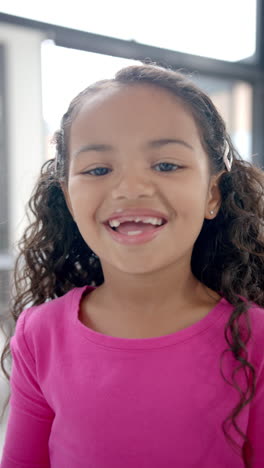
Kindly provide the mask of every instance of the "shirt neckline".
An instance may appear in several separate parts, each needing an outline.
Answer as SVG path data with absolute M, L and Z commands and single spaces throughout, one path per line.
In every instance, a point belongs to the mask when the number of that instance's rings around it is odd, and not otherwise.
M 103 334 L 93 330 L 82 323 L 79 318 L 79 312 L 81 300 L 84 295 L 94 290 L 95 288 L 91 286 L 85 286 L 80 288 L 74 288 L 72 297 L 71 310 L 71 315 L 74 319 L 74 324 L 79 333 L 81 333 L 84 338 L 98 345 L 109 348 L 116 349 L 126 349 L 131 350 L 136 349 L 140 350 L 145 349 L 155 349 L 174 345 L 190 339 L 210 329 L 226 312 L 230 312 L 231 304 L 228 303 L 226 299 L 222 297 L 219 301 L 209 312 L 206 316 L 193 324 L 183 329 L 170 334 L 157 337 L 145 338 L 121 338 Z

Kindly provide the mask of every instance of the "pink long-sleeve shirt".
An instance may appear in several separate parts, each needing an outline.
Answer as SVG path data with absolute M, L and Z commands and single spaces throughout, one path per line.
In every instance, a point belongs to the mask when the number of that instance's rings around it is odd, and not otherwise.
M 220 372 L 220 354 L 227 347 L 224 336 L 224 327 L 232 311 L 232 306 L 223 298 L 208 315 L 193 325 L 169 335 L 142 339 L 127 339 L 108 336 L 94 331 L 82 324 L 77 316 L 82 295 L 93 288 L 74 288 L 63 297 L 26 310 L 20 316 L 12 343 L 13 365 L 11 383 L 11 403 L 9 420 L 1 468 L 187 468 L 240 468 L 244 466 L 242 460 L 227 443 L 221 428 L 222 423 L 239 400 L 237 391 L 225 382 Z M 250 310 L 253 337 L 248 347 L 250 360 L 255 365 L 257 378 L 256 395 L 253 401 L 245 407 L 239 419 L 240 428 L 247 434 L 253 445 L 254 457 L 252 468 L 264 468 L 264 310 L 253 306 Z M 223 361 L 224 375 L 230 377 L 236 364 L 231 354 L 227 353 Z M 231 430 L 231 434 L 241 445 L 241 439 Z M 244 378 L 238 377 L 241 386 Z

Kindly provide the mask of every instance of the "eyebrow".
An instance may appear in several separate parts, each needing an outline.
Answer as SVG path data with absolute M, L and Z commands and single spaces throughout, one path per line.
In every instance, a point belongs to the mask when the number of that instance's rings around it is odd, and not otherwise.
M 144 145 L 147 149 L 150 148 L 160 148 L 167 145 L 171 144 L 175 144 L 182 145 L 194 151 L 194 149 L 192 145 L 181 139 L 177 139 L 165 138 L 164 139 L 152 140 L 148 142 Z M 93 152 L 91 151 L 104 152 L 113 151 L 114 147 L 110 145 L 106 144 L 89 144 L 81 147 L 81 148 L 74 152 L 73 157 L 75 157 L 84 152 Z

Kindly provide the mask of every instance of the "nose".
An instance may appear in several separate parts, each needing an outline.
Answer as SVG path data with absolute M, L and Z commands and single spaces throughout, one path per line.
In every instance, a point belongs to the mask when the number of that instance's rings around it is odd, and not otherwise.
M 123 199 L 135 200 L 139 198 L 149 197 L 153 196 L 155 192 L 155 188 L 154 184 L 151 180 L 146 174 L 142 174 L 143 168 L 140 172 L 134 169 L 127 169 L 120 174 L 117 182 L 112 190 L 112 196 L 114 200 Z

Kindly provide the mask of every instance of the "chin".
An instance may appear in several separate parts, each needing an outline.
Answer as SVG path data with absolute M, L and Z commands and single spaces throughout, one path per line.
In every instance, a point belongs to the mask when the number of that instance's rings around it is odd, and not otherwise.
M 162 262 L 158 262 L 156 258 L 155 263 L 152 261 L 143 257 L 138 256 L 137 259 L 135 257 L 124 261 L 115 262 L 111 262 L 111 266 L 125 274 L 132 275 L 146 275 L 153 274 L 159 271 L 166 270 L 167 267 L 170 266 L 171 262 L 164 263 L 164 258 Z

